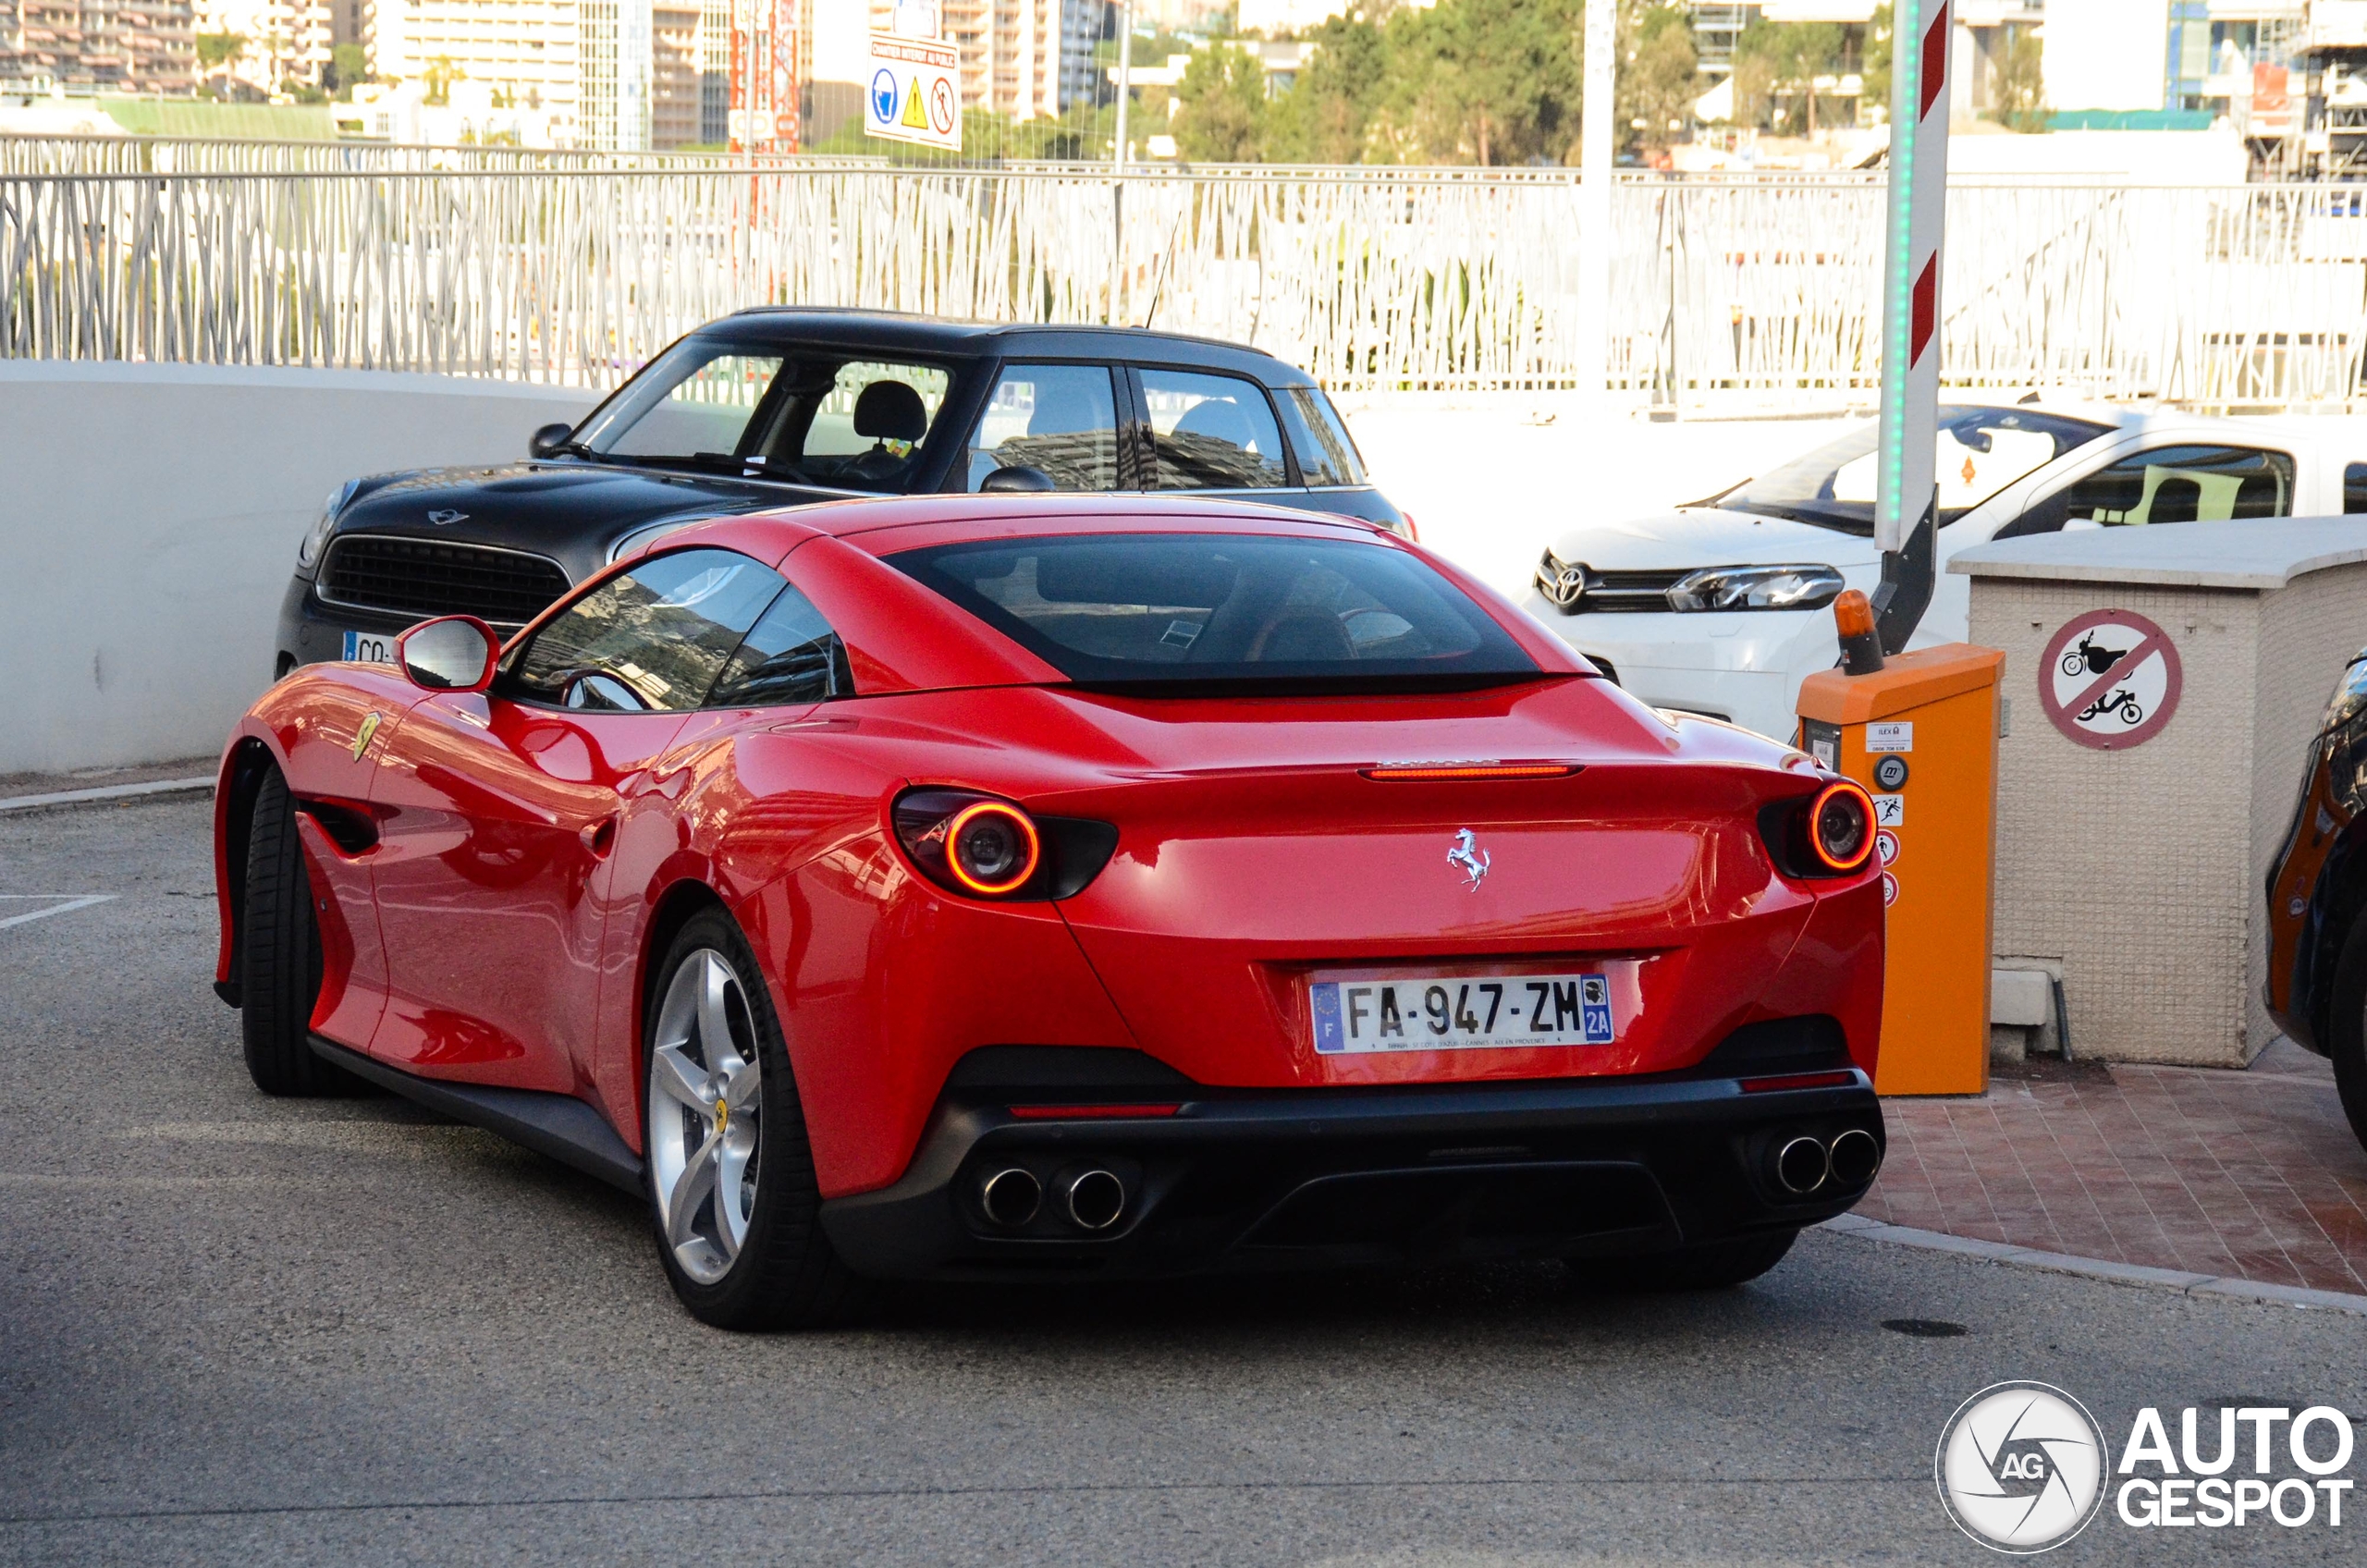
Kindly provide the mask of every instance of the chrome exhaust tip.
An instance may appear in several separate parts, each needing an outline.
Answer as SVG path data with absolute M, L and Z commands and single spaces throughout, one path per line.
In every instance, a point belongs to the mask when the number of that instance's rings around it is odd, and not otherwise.
M 1023 1168 L 1008 1168 L 987 1177 L 978 1189 L 979 1204 L 987 1219 L 999 1226 L 1014 1230 L 1025 1224 L 1037 1214 L 1042 1195 L 1042 1184 L 1032 1172 Z
M 1116 1223 L 1123 1211 L 1127 1194 L 1122 1180 L 1109 1170 L 1095 1169 L 1078 1175 L 1067 1186 L 1066 1202 L 1069 1218 L 1080 1228 L 1093 1232 L 1106 1230 Z
M 1870 1133 L 1861 1128 L 1845 1130 L 1833 1140 L 1829 1153 L 1829 1169 L 1832 1179 L 1845 1188 L 1860 1188 L 1871 1182 L 1881 1165 L 1882 1152 L 1878 1142 Z
M 1812 1194 L 1824 1184 L 1830 1170 L 1830 1158 L 1826 1146 L 1815 1137 L 1801 1135 L 1785 1142 L 1776 1155 L 1774 1170 L 1778 1182 L 1788 1193 L 1803 1196 Z

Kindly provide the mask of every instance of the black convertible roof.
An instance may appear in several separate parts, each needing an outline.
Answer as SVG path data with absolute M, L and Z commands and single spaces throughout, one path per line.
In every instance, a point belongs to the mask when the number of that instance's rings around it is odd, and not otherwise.
M 797 343 L 963 358 L 1030 358 L 1107 360 L 1231 370 L 1277 386 L 1315 385 L 1306 374 L 1269 354 L 1248 347 L 1180 334 L 1089 325 L 993 324 L 889 312 L 805 306 L 751 307 L 700 328 L 693 335 L 723 335 L 735 340 L 779 345 Z

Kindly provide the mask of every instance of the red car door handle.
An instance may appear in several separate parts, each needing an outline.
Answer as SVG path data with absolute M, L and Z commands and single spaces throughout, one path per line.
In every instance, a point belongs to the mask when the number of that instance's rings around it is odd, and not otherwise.
M 613 847 L 618 819 L 611 815 L 581 829 L 581 837 L 587 850 L 596 858 L 605 858 Z

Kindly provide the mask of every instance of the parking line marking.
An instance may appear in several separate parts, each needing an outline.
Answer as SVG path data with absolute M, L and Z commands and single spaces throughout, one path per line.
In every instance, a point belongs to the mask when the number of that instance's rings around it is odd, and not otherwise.
M 217 780 L 209 777 L 165 780 L 137 784 L 99 787 L 0 799 L 0 813 L 52 806 L 100 802 L 160 795 L 214 791 Z
M 117 895 L 18 894 L 15 895 L 0 895 L 0 900 L 64 900 L 51 907 L 0 919 L 0 930 L 86 908 L 113 899 Z

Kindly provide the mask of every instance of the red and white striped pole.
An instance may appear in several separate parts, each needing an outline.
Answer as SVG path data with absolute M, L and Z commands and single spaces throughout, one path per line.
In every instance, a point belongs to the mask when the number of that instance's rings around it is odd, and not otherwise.
M 1936 410 L 1940 358 L 1939 320 L 1949 117 L 1948 72 L 1950 18 L 1948 0 L 1895 0 L 1881 410 L 1874 538 L 1883 553 L 1882 580 L 1872 601 L 1883 649 L 1895 653 L 1903 649 L 1929 605 L 1934 586 Z

